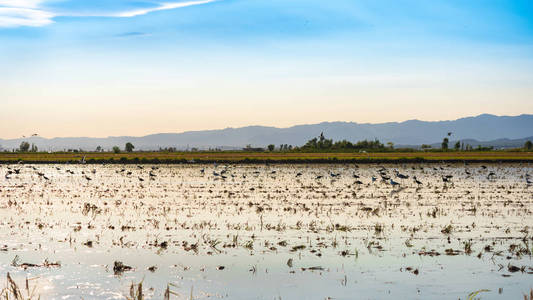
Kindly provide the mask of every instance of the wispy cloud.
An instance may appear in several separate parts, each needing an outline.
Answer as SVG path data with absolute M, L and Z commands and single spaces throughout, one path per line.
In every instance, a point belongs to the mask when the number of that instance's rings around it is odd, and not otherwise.
M 54 16 L 54 14 L 38 9 L 27 8 L 21 7 L 0 7 L 0 27 L 11 27 L 28 26 L 37 27 L 47 25 L 53 22 L 52 19 Z
M 0 0 L 0 6 L 16 8 L 32 8 L 34 9 L 39 7 L 39 5 L 44 1 L 42 0 Z
M 202 0 L 175 2 L 158 3 L 153 7 L 134 10 L 129 10 L 116 12 L 82 13 L 74 11 L 64 12 L 60 12 L 49 9 L 44 5 L 45 0 L 0 0 L 0 27 L 9 27 L 32 26 L 34 27 L 43 26 L 53 23 L 53 18 L 58 16 L 81 17 L 110 17 L 125 18 L 134 17 L 147 14 L 152 12 L 175 9 L 210 3 L 219 0 Z
M 123 33 L 115 35 L 117 37 L 138 37 L 147 36 L 151 35 L 149 33 L 139 32 L 126 32 L 124 33 Z
M 214 0 L 202 0 L 198 1 L 192 1 L 172 3 L 163 3 L 156 7 L 122 12 L 115 14 L 109 15 L 116 17 L 132 17 L 146 14 L 152 12 L 173 9 L 180 8 L 197 5 L 205 4 L 216 1 Z

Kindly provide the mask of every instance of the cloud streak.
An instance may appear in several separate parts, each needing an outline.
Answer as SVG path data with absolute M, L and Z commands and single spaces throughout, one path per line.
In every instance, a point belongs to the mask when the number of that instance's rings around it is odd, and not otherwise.
M 52 19 L 54 16 L 54 14 L 47 12 L 43 10 L 28 8 L 18 7 L 0 7 L 0 27 L 17 27 L 24 26 L 37 27 L 47 25 L 53 22 Z
M 52 18 L 61 16 L 76 17 L 104 17 L 127 18 L 139 16 L 158 11 L 169 10 L 211 3 L 219 0 L 200 0 L 180 2 L 172 2 L 160 3 L 154 7 L 135 10 L 131 10 L 109 13 L 96 13 L 92 14 L 72 12 L 56 12 L 45 8 L 43 0 L 0 0 L 0 28 L 28 26 L 31 27 L 38 27 L 48 25 L 54 22 Z
M 153 12 L 180 8 L 210 3 L 216 0 L 201 0 L 199 1 L 192 1 L 172 3 L 164 3 L 157 7 L 153 8 L 142 9 L 123 12 L 111 15 L 109 16 L 116 17 L 133 17 L 146 14 Z

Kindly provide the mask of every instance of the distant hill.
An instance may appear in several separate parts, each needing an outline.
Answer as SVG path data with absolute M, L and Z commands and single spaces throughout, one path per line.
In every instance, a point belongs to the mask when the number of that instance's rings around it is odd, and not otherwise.
M 212 148 L 239 149 L 249 144 L 253 146 L 263 147 L 269 144 L 288 144 L 298 146 L 323 132 L 326 137 L 336 140 L 346 139 L 352 141 L 357 141 L 367 139 L 379 139 L 382 143 L 391 142 L 397 145 L 410 145 L 435 144 L 439 145 L 448 132 L 452 132 L 450 144 L 453 148 L 453 141 L 471 139 L 470 144 L 474 146 L 478 143 L 483 146 L 512 147 L 521 146 L 520 141 L 527 137 L 533 136 L 533 115 L 527 114 L 516 116 L 499 116 L 484 114 L 478 116 L 446 121 L 429 121 L 411 120 L 403 122 L 394 122 L 375 124 L 348 122 L 325 122 L 317 124 L 301 125 L 285 128 L 258 126 L 252 126 L 237 128 L 229 128 L 218 130 L 194 131 L 179 133 L 165 133 L 149 135 L 141 137 L 130 137 L 126 136 L 101 138 L 74 137 L 70 138 L 53 138 L 49 139 L 37 137 L 4 140 L 0 139 L 0 146 L 6 149 L 17 148 L 23 140 L 36 144 L 40 150 L 55 150 L 74 149 L 93 150 L 98 146 L 109 149 L 116 145 L 122 148 L 127 141 L 134 144 L 137 150 L 153 150 L 162 147 L 174 147 L 181 149 L 196 147 L 202 149 Z

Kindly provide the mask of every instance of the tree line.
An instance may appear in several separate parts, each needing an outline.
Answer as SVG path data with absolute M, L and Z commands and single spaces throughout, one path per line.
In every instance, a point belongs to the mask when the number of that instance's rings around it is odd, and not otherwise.
M 376 152 L 391 151 L 415 151 L 412 149 L 397 149 L 392 142 L 388 142 L 386 146 L 377 139 L 373 140 L 364 140 L 356 142 L 351 142 L 347 140 L 334 141 L 325 137 L 323 133 L 318 136 L 309 140 L 303 145 L 299 147 L 287 144 L 282 144 L 277 147 L 273 144 L 268 145 L 266 149 L 262 148 L 254 148 L 249 145 L 242 150 L 247 151 L 260 151 L 305 152 L 334 151 L 334 152 L 345 151 L 349 152 L 358 151 L 372 151 Z M 454 145 L 453 150 L 458 151 L 488 151 L 495 149 L 492 147 L 483 147 L 479 144 L 477 148 L 473 147 L 458 140 Z M 450 150 L 449 144 L 450 142 L 448 137 L 444 137 L 440 149 L 435 149 L 430 145 L 422 144 L 420 148 L 424 151 L 434 150 L 439 151 L 446 151 Z M 35 144 L 23 141 L 18 148 L 18 152 L 38 152 L 38 148 Z M 124 145 L 124 152 L 133 152 L 135 147 L 130 141 Z M 528 139 L 523 146 L 524 150 L 529 151 L 533 150 L 533 142 Z M 179 150 L 173 146 L 168 148 L 159 148 L 159 152 L 176 152 Z M 112 153 L 121 153 L 122 149 L 118 146 L 113 146 Z M 99 145 L 94 152 L 104 152 L 104 149 Z M 66 152 L 85 152 L 82 150 L 74 149 L 70 149 Z M 198 148 L 192 148 L 191 152 L 198 152 Z M 209 151 L 222 151 L 219 149 L 212 149 Z M 451 136 L 451 132 L 447 135 Z

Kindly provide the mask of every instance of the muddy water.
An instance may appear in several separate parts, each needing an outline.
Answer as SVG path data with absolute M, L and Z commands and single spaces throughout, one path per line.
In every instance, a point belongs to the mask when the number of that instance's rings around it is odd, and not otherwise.
M 0 276 L 4 277 L 9 273 L 26 295 L 26 278 L 30 291 L 44 299 L 123 299 L 130 294 L 131 284 L 141 282 L 145 298 L 162 299 L 167 288 L 171 299 L 425 299 L 466 299 L 469 293 L 480 290 L 481 299 L 520 299 L 533 288 L 533 216 L 533 186 L 527 186 L 526 177 L 533 174 L 533 167 L 527 164 L 459 165 L 273 165 L 269 166 L 215 165 L 153 166 L 23 165 L 0 166 Z M 132 270 L 115 269 L 115 262 L 121 262 Z

